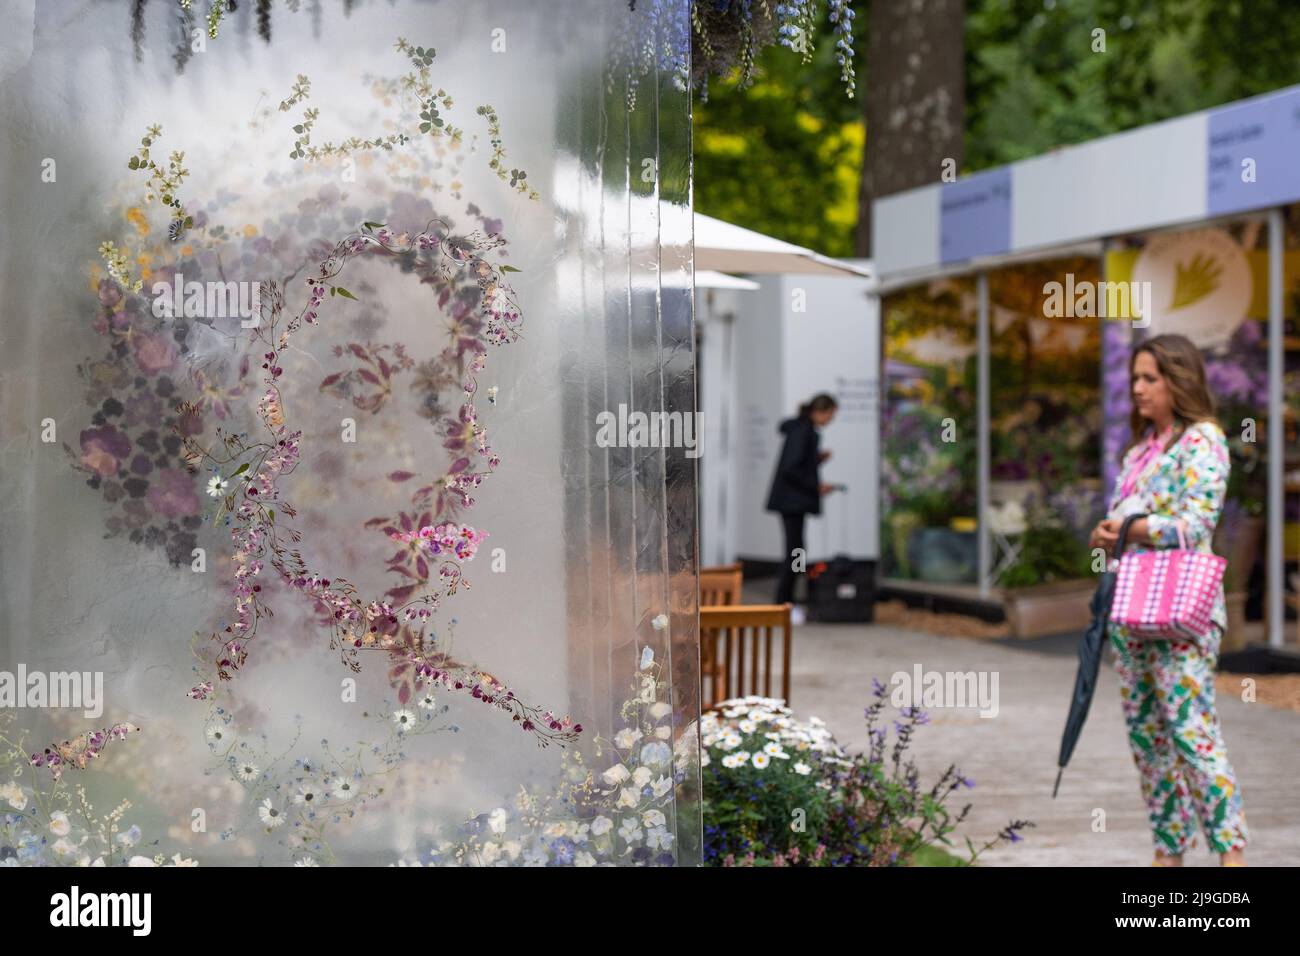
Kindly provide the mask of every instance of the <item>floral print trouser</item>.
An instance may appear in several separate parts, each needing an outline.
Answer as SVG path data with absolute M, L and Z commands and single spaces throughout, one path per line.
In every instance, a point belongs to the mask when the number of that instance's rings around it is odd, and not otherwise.
M 1214 674 L 1221 632 L 1215 625 L 1200 643 L 1181 640 L 1140 640 L 1130 637 L 1125 629 L 1117 626 L 1110 629 L 1128 734 L 1157 848 L 1167 854 L 1180 855 L 1195 844 L 1197 815 L 1212 851 L 1219 854 L 1244 847 L 1248 839 L 1240 789 L 1228 759 L 1215 705 Z

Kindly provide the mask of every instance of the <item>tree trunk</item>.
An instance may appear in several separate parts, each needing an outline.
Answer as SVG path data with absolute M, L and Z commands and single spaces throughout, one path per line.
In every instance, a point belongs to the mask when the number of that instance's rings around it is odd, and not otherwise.
M 964 0 L 875 0 L 870 8 L 865 105 L 866 145 L 859 195 L 859 218 L 854 242 L 857 255 L 871 255 L 871 204 L 874 199 L 939 180 L 945 159 L 952 159 L 959 171 L 963 160 L 964 120 Z

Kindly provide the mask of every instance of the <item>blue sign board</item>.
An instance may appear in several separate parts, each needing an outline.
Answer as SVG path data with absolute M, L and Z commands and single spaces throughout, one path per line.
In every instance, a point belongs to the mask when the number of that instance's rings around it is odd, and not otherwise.
M 1212 216 L 1284 204 L 1300 200 L 1300 87 L 1239 104 L 1210 111 L 1208 121 L 1207 213 Z
M 1008 166 L 968 177 L 942 187 L 940 198 L 940 260 L 945 264 L 1009 251 L 1011 246 L 1011 171 Z

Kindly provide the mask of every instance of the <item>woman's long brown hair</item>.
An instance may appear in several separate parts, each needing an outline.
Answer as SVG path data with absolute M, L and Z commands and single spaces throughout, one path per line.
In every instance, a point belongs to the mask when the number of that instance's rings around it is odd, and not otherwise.
M 1184 428 L 1203 421 L 1217 422 L 1214 399 L 1207 385 L 1204 363 L 1200 349 L 1185 336 L 1177 334 L 1161 334 L 1145 340 L 1134 349 L 1130 359 L 1130 393 L 1136 359 L 1140 353 L 1147 352 L 1154 358 L 1159 372 L 1168 385 L 1173 402 L 1173 412 Z M 1141 415 L 1135 404 L 1130 413 L 1131 439 L 1120 458 L 1140 441 L 1151 423 Z M 1171 441 L 1176 441 L 1183 429 L 1177 429 Z

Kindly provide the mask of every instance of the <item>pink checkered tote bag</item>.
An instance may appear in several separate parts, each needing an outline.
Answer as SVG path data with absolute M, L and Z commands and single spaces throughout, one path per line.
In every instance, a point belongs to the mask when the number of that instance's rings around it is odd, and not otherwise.
M 1179 548 L 1126 553 L 1120 557 L 1111 616 L 1112 623 L 1124 626 L 1133 636 L 1146 639 L 1196 639 L 1210 631 L 1213 609 L 1226 568 L 1226 560 L 1216 555 L 1187 549 L 1182 523 L 1178 522 Z

